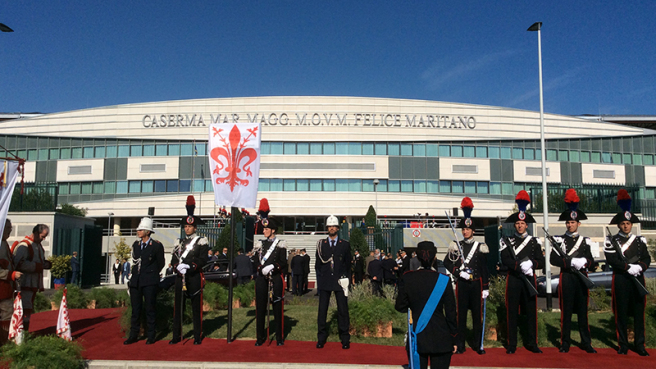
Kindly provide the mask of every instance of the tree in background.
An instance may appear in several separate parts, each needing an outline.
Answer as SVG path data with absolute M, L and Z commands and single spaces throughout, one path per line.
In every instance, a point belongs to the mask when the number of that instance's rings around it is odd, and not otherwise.
M 235 232 L 234 243 L 234 251 L 231 247 L 230 237 L 232 224 L 228 223 L 223 228 L 212 250 L 215 251 L 222 251 L 223 247 L 228 249 L 228 255 L 241 247 L 238 239 L 237 232 Z M 243 217 L 239 209 L 235 209 L 235 224 L 239 225 L 243 222 Z
M 365 216 L 365 225 L 368 227 L 375 227 L 377 224 L 377 215 L 375 210 L 373 206 L 371 204 Z
M 356 250 L 357 250 L 363 258 L 369 255 L 369 247 L 363 234 L 360 228 L 355 227 L 351 230 L 349 242 L 351 247 L 351 253 L 353 256 Z
M 25 188 L 24 194 L 22 196 L 22 201 L 21 203 L 20 186 L 17 186 L 13 193 L 9 211 L 54 211 L 56 205 L 53 197 L 47 189 L 43 188 Z
M 57 210 L 57 212 L 64 214 L 83 217 L 87 216 L 88 210 L 83 208 L 79 208 L 71 204 L 62 204 L 60 209 Z
M 118 243 L 114 241 L 114 253 L 115 257 L 121 261 L 124 259 L 129 259 L 131 255 L 131 246 L 127 244 L 125 238 L 121 237 Z

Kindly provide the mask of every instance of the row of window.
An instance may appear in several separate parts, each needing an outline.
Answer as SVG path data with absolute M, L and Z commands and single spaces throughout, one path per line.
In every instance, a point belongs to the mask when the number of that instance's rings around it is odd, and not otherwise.
M 164 144 L 142 145 L 128 145 L 106 146 L 84 147 L 21 150 L 14 152 L 14 154 L 29 161 L 37 161 L 65 159 L 119 158 L 126 157 L 157 156 L 203 156 L 207 155 L 207 143 L 187 143 L 185 144 Z

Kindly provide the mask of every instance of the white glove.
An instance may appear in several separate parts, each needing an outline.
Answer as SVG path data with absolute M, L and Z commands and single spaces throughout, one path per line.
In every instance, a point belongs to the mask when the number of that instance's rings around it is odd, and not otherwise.
M 177 270 L 181 273 L 179 274 L 185 275 L 187 270 L 191 267 L 187 264 L 181 263 L 177 266 Z
M 520 267 L 523 273 L 528 275 L 532 275 L 532 269 L 533 265 L 532 261 L 528 260 L 524 261 L 525 262 L 520 263 Z M 531 273 L 529 274 L 528 272 L 530 271 Z
M 269 265 L 262 268 L 262 274 L 266 276 L 270 274 L 273 271 L 274 267 L 273 265 Z
M 534 273 L 532 269 L 528 269 L 528 271 L 524 272 L 524 274 L 530 277 L 531 277 L 535 274 Z
M 634 264 L 629 264 L 629 268 L 627 272 L 631 275 L 636 277 L 640 275 L 642 271 L 642 267 L 640 265 Z
M 585 258 L 573 258 L 571 261 L 571 266 L 576 269 L 579 270 L 586 266 L 587 261 Z
M 489 296 L 489 290 L 483 290 L 482 293 L 482 298 L 485 299 Z
M 461 271 L 459 274 L 460 278 L 462 278 L 466 280 L 469 280 L 471 275 L 468 273 L 464 271 Z

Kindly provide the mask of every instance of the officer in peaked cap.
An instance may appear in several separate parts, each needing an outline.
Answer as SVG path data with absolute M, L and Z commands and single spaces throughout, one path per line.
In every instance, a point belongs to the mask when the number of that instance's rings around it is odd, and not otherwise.
M 572 313 L 577 312 L 581 346 L 587 353 L 597 353 L 591 345 L 591 336 L 588 324 L 588 306 L 589 290 L 576 271 L 587 275 L 589 269 L 593 269 L 595 264 L 591 251 L 592 242 L 589 238 L 579 235 L 578 230 L 581 220 L 587 220 L 587 215 L 577 207 L 580 201 L 575 189 L 567 189 L 565 196 L 566 210 L 560 215 L 559 221 L 565 221 L 566 233 L 559 236 L 554 236 L 554 240 L 558 243 L 551 246 L 555 248 L 558 247 L 561 253 L 552 250 L 550 259 L 551 264 L 560 268 L 559 285 L 559 301 L 561 313 L 561 342 L 560 353 L 568 353 L 571 345 L 570 335 Z
M 537 294 L 531 296 L 529 284 L 536 288 L 536 280 L 535 271 L 544 268 L 545 261 L 540 240 L 531 236 L 527 233 L 528 223 L 535 223 L 535 219 L 526 210 L 530 200 L 527 192 L 523 190 L 518 193 L 515 200 L 519 210 L 507 218 L 505 222 L 514 224 L 515 231 L 514 235 L 500 238 L 500 252 L 502 263 L 508 270 L 506 293 L 506 306 L 508 313 L 508 331 L 507 354 L 514 354 L 517 346 L 517 321 L 520 305 L 527 316 L 528 325 L 527 330 L 529 339 L 525 342 L 528 350 L 535 353 L 543 353 L 538 346 L 537 335 Z
M 204 284 L 203 268 L 207 261 L 207 256 L 209 249 L 209 244 L 207 239 L 196 234 L 197 226 L 204 224 L 201 218 L 194 215 L 195 205 L 195 200 L 193 196 L 188 196 L 186 204 L 187 215 L 181 219 L 181 225 L 184 229 L 185 236 L 176 240 L 173 247 L 171 263 L 177 275 L 175 282 L 175 292 L 173 328 L 173 337 L 169 344 L 178 344 L 182 338 L 182 318 L 186 304 L 184 300 L 191 299 L 193 317 L 194 345 L 199 345 L 202 341 L 202 309 L 203 301 L 202 292 Z
M 486 244 L 475 241 L 473 236 L 474 232 L 471 213 L 474 206 L 472 200 L 468 197 L 464 197 L 461 203 L 464 215 L 459 224 L 459 228 L 461 228 L 464 240 L 460 242 L 460 247 L 452 242 L 443 264 L 456 280 L 456 294 L 458 310 L 458 319 L 457 354 L 465 353 L 465 340 L 467 325 L 467 312 L 471 311 L 473 323 L 474 343 L 473 348 L 479 354 L 485 354 L 482 344 L 482 336 L 483 300 L 489 296 L 489 274 L 487 268 L 487 256 L 489 249 Z
M 256 321 L 256 341 L 255 346 L 262 346 L 268 338 L 268 326 L 265 330 L 265 322 L 268 310 L 268 304 L 271 303 L 273 307 L 274 318 L 276 322 L 276 338 L 278 347 L 284 345 L 284 283 L 283 272 L 287 270 L 287 255 L 286 242 L 276 237 L 277 229 L 279 225 L 274 217 L 262 218 L 263 234 L 267 239 L 257 241 L 253 251 L 253 256 L 257 269 L 257 275 L 255 279 Z
M 612 300 L 616 323 L 616 331 L 619 345 L 618 354 L 626 355 L 628 351 L 627 324 L 630 314 L 634 317 L 635 336 L 634 341 L 635 351 L 642 356 L 650 356 L 645 347 L 645 312 L 646 296 L 640 294 L 638 284 L 645 285 L 644 273 L 651 263 L 651 258 L 647 248 L 646 241 L 644 237 L 631 234 L 633 223 L 641 223 L 637 216 L 631 212 L 631 198 L 625 188 L 618 191 L 617 202 L 622 210 L 614 216 L 610 223 L 618 225 L 619 233 L 607 239 L 604 250 L 607 261 L 613 268 Z

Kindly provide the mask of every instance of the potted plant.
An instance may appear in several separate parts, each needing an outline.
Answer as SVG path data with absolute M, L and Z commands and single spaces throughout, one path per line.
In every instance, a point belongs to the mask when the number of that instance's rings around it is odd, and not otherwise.
M 50 272 L 54 282 L 55 289 L 61 289 L 65 284 L 66 280 L 66 274 L 70 271 L 72 271 L 71 264 L 71 255 L 51 255 L 48 259 L 51 263 L 51 267 Z

